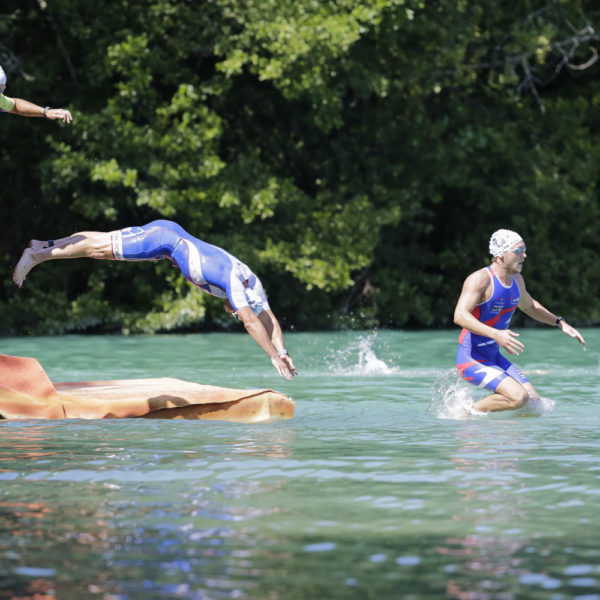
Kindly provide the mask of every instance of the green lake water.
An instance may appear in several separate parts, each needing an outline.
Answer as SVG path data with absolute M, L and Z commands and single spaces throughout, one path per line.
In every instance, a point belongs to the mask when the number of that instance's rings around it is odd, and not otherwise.
M 0 353 L 37 357 L 54 382 L 168 376 L 206 384 L 243 388 L 272 387 L 295 398 L 296 412 L 293 420 L 251 425 L 201 421 L 125 419 L 119 420 L 0 421 L 0 599 L 54 600 L 245 599 L 267 600 L 358 599 L 600 599 L 600 352 L 600 329 L 581 330 L 588 342 L 588 351 L 553 328 L 520 330 L 526 349 L 517 361 L 545 400 L 533 416 L 509 413 L 457 419 L 456 405 L 483 392 L 460 381 L 453 368 L 458 331 L 303 333 L 286 333 L 286 343 L 300 374 L 292 383 L 279 378 L 267 358 L 246 334 L 224 334 L 129 337 L 112 336 L 27 338 L 3 338 Z

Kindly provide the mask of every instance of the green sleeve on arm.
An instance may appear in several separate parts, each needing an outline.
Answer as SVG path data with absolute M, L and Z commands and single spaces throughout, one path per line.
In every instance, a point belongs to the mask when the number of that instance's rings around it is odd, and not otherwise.
M 0 109 L 4 110 L 5 111 L 12 111 L 15 106 L 15 103 L 13 99 L 6 96 L 2 94 L 0 94 Z

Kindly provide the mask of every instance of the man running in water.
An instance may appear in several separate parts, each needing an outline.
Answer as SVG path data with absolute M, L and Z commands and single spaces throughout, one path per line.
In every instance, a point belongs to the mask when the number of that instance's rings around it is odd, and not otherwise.
M 58 240 L 41 241 L 32 240 L 29 247 L 25 249 L 14 270 L 13 280 L 20 288 L 27 275 L 36 265 L 49 260 L 84 257 L 97 259 L 130 261 L 168 259 L 181 270 L 188 281 L 210 294 L 225 299 L 225 311 L 233 316 L 239 318 L 253 339 L 269 356 L 273 365 L 281 376 L 289 380 L 298 373 L 284 345 L 282 332 L 278 320 L 270 309 L 263 287 L 259 279 L 246 265 L 224 250 L 193 237 L 175 222 L 159 220 L 140 227 L 131 227 L 110 232 L 80 232 Z
M 489 245 L 492 261 L 490 266 L 476 271 L 467 277 L 455 309 L 454 322 L 462 327 L 457 354 L 457 367 L 464 379 L 477 386 L 491 390 L 492 394 L 474 403 L 472 409 L 483 412 L 519 409 L 524 405 L 530 396 L 539 397 L 533 386 L 520 370 L 499 353 L 500 347 L 513 355 L 518 355 L 525 346 L 517 339 L 519 335 L 508 329 L 514 311 L 517 307 L 531 317 L 541 322 L 558 327 L 566 334 L 576 339 L 585 347 L 585 340 L 577 330 L 567 324 L 563 317 L 556 316 L 538 302 L 527 292 L 521 272 L 526 255 L 526 247 L 520 235 L 512 231 L 501 229 L 492 235 Z
M 72 120 L 72 114 L 67 109 L 56 109 L 48 107 L 43 108 L 26 100 L 18 98 L 10 98 L 4 95 L 4 91 L 6 87 L 7 79 L 5 72 L 0 65 L 0 111 L 28 117 L 42 117 L 52 120 L 61 120 L 68 125 Z

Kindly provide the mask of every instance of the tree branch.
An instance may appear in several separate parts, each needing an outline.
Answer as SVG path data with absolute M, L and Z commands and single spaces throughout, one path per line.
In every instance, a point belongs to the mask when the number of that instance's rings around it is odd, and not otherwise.
M 77 83 L 78 79 L 77 74 L 63 42 L 62 39 L 59 28 L 54 18 L 46 0 L 37 0 L 41 10 L 46 11 L 48 21 L 55 35 L 57 46 L 63 58 L 64 59 L 72 80 Z

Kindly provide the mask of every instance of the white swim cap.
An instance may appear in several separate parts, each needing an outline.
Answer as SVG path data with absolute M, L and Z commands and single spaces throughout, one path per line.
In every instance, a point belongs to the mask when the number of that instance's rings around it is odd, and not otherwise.
M 7 78 L 5 73 L 1 66 L 0 67 L 0 93 L 3 93 L 5 89 L 7 81 Z
M 513 231 L 504 229 L 499 229 L 492 236 L 489 243 L 489 250 L 493 257 L 499 256 L 507 251 L 518 242 L 523 241 L 521 236 L 517 233 Z

